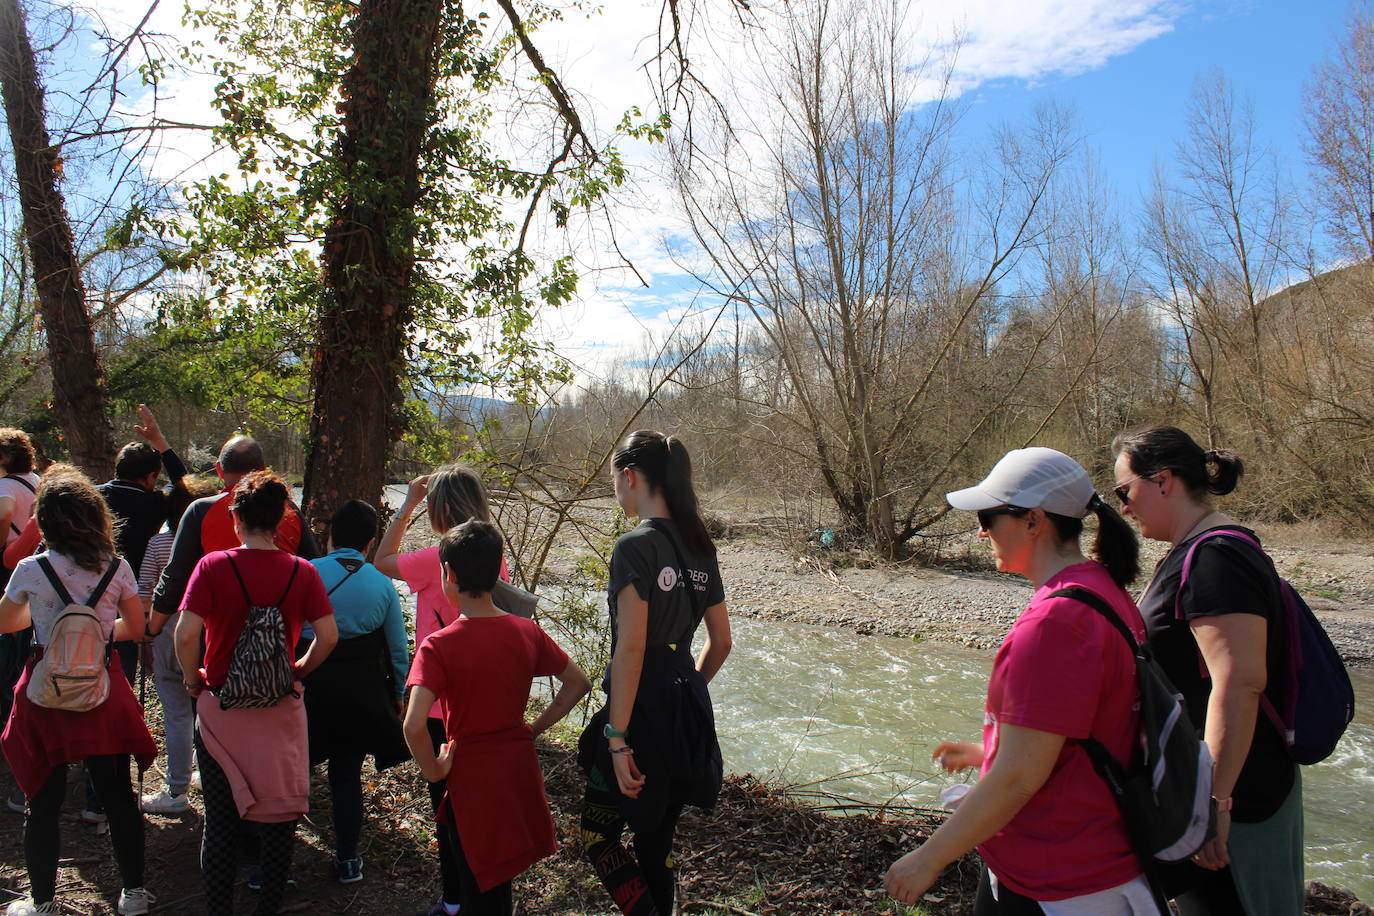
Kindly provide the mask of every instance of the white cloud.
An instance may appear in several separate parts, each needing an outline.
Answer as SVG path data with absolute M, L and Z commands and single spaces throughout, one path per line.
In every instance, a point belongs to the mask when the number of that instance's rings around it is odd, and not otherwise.
M 549 248 L 571 248 L 584 272 L 577 303 L 545 317 L 540 328 L 576 361 L 596 373 L 611 357 L 642 352 L 646 332 L 662 339 L 677 316 L 692 308 L 684 270 L 670 257 L 662 240 L 681 231 L 671 191 L 661 179 L 656 151 L 644 144 L 629 141 L 622 148 L 634 177 L 614 210 L 615 232 L 592 226 L 568 239 L 547 239 Z M 948 48 L 956 33 L 962 39 L 953 76 L 953 91 L 962 94 L 994 80 L 1041 81 L 1090 71 L 1170 31 L 1184 10 L 1183 0 L 965 0 L 940 4 L 914 3 L 906 18 L 913 65 L 930 49 Z M 568 8 L 562 20 L 546 23 L 533 37 L 576 97 L 586 118 L 605 137 L 632 105 L 650 113 L 654 104 L 644 63 L 657 51 L 662 0 L 617 0 L 592 16 Z M 698 76 L 722 96 L 746 107 L 768 104 L 747 90 L 771 59 L 759 50 L 781 35 L 781 18 L 800 7 L 777 0 L 770 6 L 755 2 L 756 21 L 742 22 L 732 0 L 686 0 L 681 5 L 691 42 L 688 49 Z M 169 145 L 158 165 L 160 175 L 225 169 L 226 162 L 209 159 L 208 139 L 192 135 Z M 185 75 L 163 87 L 177 96 L 163 116 L 199 121 L 209 116 L 212 79 Z M 106 20 L 132 26 L 147 10 L 149 0 L 95 0 Z M 180 19 L 180 4 L 164 4 L 155 12 L 152 29 L 171 35 L 173 44 L 192 38 Z M 495 22 L 503 22 L 500 9 L 488 2 L 484 7 Z M 617 266 L 623 258 L 632 261 L 639 275 Z

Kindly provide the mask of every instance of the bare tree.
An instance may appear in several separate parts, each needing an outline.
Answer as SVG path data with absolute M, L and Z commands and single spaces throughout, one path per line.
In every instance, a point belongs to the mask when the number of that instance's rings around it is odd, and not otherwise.
M 1346 35 L 1334 58 L 1317 66 L 1306 94 L 1306 150 L 1315 171 L 1318 205 L 1327 214 L 1329 228 L 1348 256 L 1357 260 L 1374 259 L 1374 14 L 1367 0 L 1352 7 Z
M 23 12 L 16 0 L 0 0 L 0 86 L 15 157 L 15 169 L 24 226 L 52 366 L 53 406 L 65 433 L 72 460 L 97 480 L 111 476 L 114 465 L 114 433 L 108 415 L 103 371 L 97 354 L 74 237 L 60 183 L 62 156 L 49 140 L 42 87 Z
M 961 171 L 952 159 L 950 141 L 957 113 L 948 93 L 951 61 L 931 58 L 915 68 L 903 40 L 904 3 L 872 5 L 821 1 L 797 7 L 778 33 L 760 36 L 753 54 L 775 62 L 766 86 L 767 103 L 734 113 L 711 156 L 702 148 L 674 148 L 677 188 L 700 254 L 709 264 L 702 277 L 724 301 L 741 304 L 766 339 L 777 382 L 749 385 L 742 396 L 789 427 L 850 529 L 889 556 L 944 511 L 926 502 L 973 440 L 988 431 L 1035 360 L 1051 328 L 1038 326 L 1028 347 L 1010 355 L 1006 375 L 972 385 L 958 373 L 963 355 L 986 348 L 1003 288 L 1012 284 L 1021 256 L 1045 237 L 1043 213 L 1052 178 L 1073 147 L 1067 119 L 1059 112 L 1043 110 L 1025 134 L 1001 131 L 983 156 Z M 937 434 L 953 412 L 962 416 L 949 436 Z

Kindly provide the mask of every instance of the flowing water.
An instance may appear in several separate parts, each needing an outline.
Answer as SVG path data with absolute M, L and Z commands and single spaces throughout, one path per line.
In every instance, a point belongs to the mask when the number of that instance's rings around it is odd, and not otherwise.
M 985 691 L 993 654 L 943 643 L 859 635 L 855 632 L 736 617 L 731 620 L 735 648 L 711 686 L 726 769 L 866 802 L 938 807 L 938 790 L 951 782 L 972 777 L 946 777 L 931 760 L 931 752 L 942 739 L 979 741 Z M 1369 811 L 1374 802 L 1374 673 L 1357 671 L 1354 676 L 1357 716 L 1331 759 L 1302 769 L 1306 831 L 1306 877 L 1348 888 L 1366 902 L 1374 902 L 1374 838 Z M 413 596 L 403 595 L 409 615 L 414 613 Z
M 782 623 L 732 617 L 734 650 L 712 685 L 722 750 L 728 770 L 795 784 L 817 783 L 817 789 L 866 801 L 938 807 L 938 790 L 955 779 L 941 774 L 930 758 L 933 748 L 944 739 L 980 740 L 984 695 L 992 654 L 942 644 L 856 634 Z M 1306 814 L 1307 878 L 1350 888 L 1364 901 L 1374 901 L 1374 832 L 1370 828 L 1369 807 L 1374 801 L 1374 675 L 1362 671 L 1355 676 L 1357 716 L 1334 755 L 1319 765 L 1302 768 Z

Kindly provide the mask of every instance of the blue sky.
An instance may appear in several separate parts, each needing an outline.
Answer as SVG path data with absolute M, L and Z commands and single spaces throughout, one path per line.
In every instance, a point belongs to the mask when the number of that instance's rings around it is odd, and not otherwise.
M 1104 166 L 1124 205 L 1136 199 L 1148 188 L 1156 160 L 1171 160 L 1177 143 L 1184 135 L 1187 106 L 1196 78 L 1219 69 L 1241 95 L 1253 101 L 1259 137 L 1294 170 L 1306 169 L 1301 147 L 1303 89 L 1315 64 L 1333 49 L 1349 8 L 1344 0 L 1242 2 L 1211 1 L 1192 4 L 1174 20 L 1172 29 L 1093 70 L 1069 76 L 1051 75 L 1034 82 L 1003 78 L 971 91 L 968 128 L 1022 117 L 1038 103 L 1051 100 L 1071 104 L 1090 143 L 1101 149 Z

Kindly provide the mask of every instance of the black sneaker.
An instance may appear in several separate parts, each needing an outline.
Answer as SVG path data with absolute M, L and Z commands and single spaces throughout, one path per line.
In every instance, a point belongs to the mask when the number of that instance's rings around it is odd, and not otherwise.
M 351 884 L 362 880 L 362 873 L 363 861 L 360 856 L 347 859 L 335 859 L 337 881 L 342 884 Z

